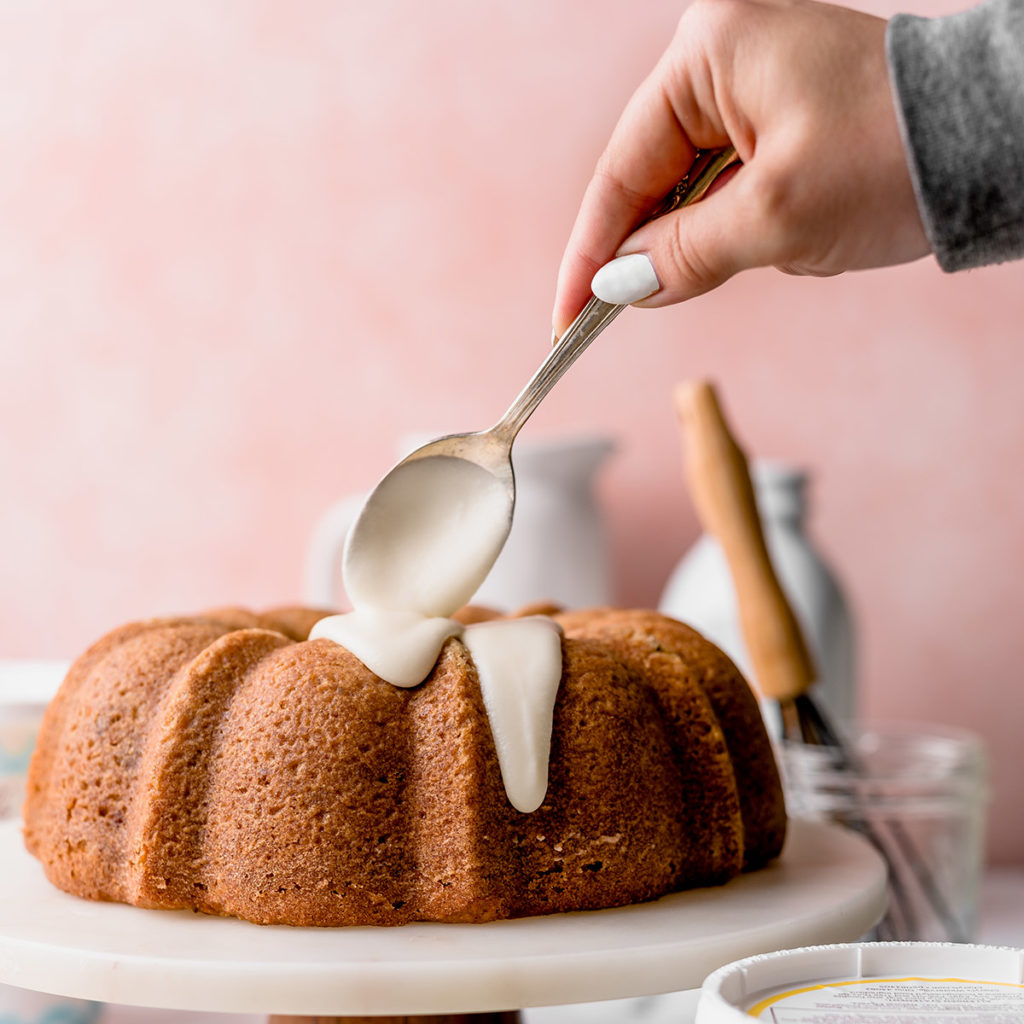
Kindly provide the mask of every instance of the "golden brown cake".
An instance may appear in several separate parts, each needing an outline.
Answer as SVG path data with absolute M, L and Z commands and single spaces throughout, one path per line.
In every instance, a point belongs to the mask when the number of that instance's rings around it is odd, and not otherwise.
M 417 920 L 473 922 L 635 903 L 689 887 L 718 884 L 779 854 L 786 821 L 779 779 L 756 701 L 731 661 L 695 632 L 656 613 L 604 610 L 561 614 L 564 669 L 554 713 L 547 794 L 539 810 L 523 814 L 508 803 L 473 664 L 460 640 L 449 638 L 429 679 L 410 690 L 384 683 L 338 643 L 303 639 L 323 612 L 292 608 L 258 615 L 239 609 L 127 625 L 105 636 L 76 661 L 46 714 L 30 770 L 24 815 L 26 843 L 55 885 L 79 896 L 295 925 L 395 925 Z

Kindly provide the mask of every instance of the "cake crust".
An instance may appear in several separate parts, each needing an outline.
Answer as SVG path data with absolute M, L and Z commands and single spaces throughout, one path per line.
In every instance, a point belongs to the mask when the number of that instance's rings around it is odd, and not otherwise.
M 756 702 L 733 664 L 693 630 L 655 613 L 604 609 L 554 616 L 564 629 L 563 672 L 554 714 L 547 795 L 539 810 L 523 815 L 508 803 L 473 661 L 459 639 L 447 640 L 432 675 L 419 687 L 400 689 L 381 681 L 344 648 L 326 639 L 303 639 L 322 611 L 289 607 L 262 614 L 224 608 L 192 618 L 160 619 L 128 625 L 105 636 L 77 660 L 46 714 L 30 769 L 25 810 L 25 842 L 55 885 L 82 897 L 240 917 L 258 923 L 310 926 L 395 925 L 417 920 L 472 922 L 629 904 L 693 886 L 719 884 L 776 856 L 782 847 L 785 818 L 777 772 Z

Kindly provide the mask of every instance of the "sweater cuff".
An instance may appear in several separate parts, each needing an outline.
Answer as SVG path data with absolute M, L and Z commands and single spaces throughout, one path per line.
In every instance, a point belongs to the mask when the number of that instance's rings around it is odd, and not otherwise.
M 990 0 L 982 6 L 937 20 L 899 14 L 889 22 L 886 38 L 887 57 L 907 160 L 926 233 L 940 266 L 948 272 L 1024 257 L 1024 0 Z

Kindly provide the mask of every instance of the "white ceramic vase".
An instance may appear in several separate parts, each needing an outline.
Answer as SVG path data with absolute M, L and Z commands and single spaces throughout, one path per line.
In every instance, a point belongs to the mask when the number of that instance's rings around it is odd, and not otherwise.
M 805 533 L 807 473 L 781 462 L 757 461 L 751 470 L 767 546 L 780 582 L 803 629 L 819 675 L 812 695 L 836 721 L 851 721 L 856 713 L 855 674 L 855 634 L 851 612 L 839 583 Z M 727 653 L 756 688 L 756 680 L 741 632 L 731 575 L 721 547 L 715 539 L 704 534 L 685 555 L 669 578 L 659 603 L 660 610 L 693 626 Z M 774 704 L 767 701 L 763 706 L 768 727 L 776 737 L 780 728 Z
M 516 503 L 512 529 L 498 560 L 472 601 L 507 611 L 541 600 L 576 608 L 610 603 L 613 594 L 605 520 L 595 489 L 596 474 L 615 446 L 603 436 L 517 442 L 512 454 L 516 483 Z M 343 606 L 341 564 L 345 538 L 367 495 L 362 493 L 342 499 L 326 512 L 313 533 L 307 551 L 305 597 L 310 604 L 325 607 Z M 430 437 L 406 438 L 400 449 L 402 456 Z

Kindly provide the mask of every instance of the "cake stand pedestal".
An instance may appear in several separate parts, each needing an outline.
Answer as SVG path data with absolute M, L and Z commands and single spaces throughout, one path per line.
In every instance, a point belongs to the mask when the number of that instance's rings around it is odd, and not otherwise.
M 472 925 L 412 924 L 397 928 L 316 928 L 260 927 L 238 920 L 80 900 L 50 886 L 37 862 L 24 850 L 17 822 L 0 823 L 0 982 L 63 996 L 166 1009 L 269 1014 L 280 1024 L 314 1020 L 376 1020 L 515 1021 L 514 1008 L 603 1001 L 697 988 L 709 972 L 735 959 L 781 948 L 858 939 L 881 917 L 887 900 L 884 862 L 864 840 L 834 825 L 793 820 L 782 857 L 763 870 L 736 878 L 724 886 L 678 893 L 650 903 L 615 909 Z
M 521 1019 L 518 1011 L 507 1011 L 499 1013 L 488 1013 L 398 1016 L 324 1017 L 271 1015 L 266 1024 L 517 1024 Z
M 302 1017 L 274 1015 L 268 1018 L 268 1024 L 516 1024 L 521 1019 L 518 1011 L 506 1011 L 499 1013 L 486 1013 L 400 1016 L 379 1017 L 375 1016 L 347 1017 Z

